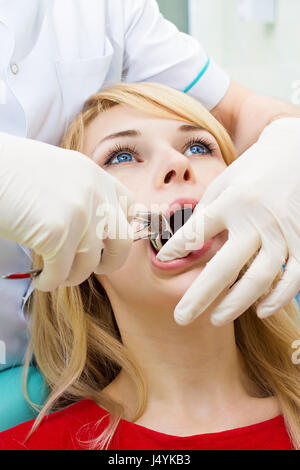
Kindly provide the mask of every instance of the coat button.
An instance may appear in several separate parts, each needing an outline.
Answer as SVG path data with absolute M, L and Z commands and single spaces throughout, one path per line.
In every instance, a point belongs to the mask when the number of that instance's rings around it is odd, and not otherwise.
M 11 63 L 10 66 L 11 71 L 14 75 L 18 74 L 19 70 L 19 68 L 17 64 L 15 63 Z

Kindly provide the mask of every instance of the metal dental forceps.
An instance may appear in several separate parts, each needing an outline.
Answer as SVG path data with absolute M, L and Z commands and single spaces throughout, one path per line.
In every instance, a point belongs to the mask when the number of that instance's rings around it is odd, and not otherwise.
M 162 240 L 166 241 L 173 235 L 173 231 L 170 226 L 166 218 L 162 213 L 142 212 L 138 212 L 131 222 L 137 225 L 134 235 L 133 241 L 136 241 L 149 238 L 155 250 L 159 252 L 163 245 Z M 28 278 L 33 279 L 39 275 L 42 271 L 42 269 L 33 269 L 26 272 L 12 273 L 4 275 L 0 275 L 0 279 L 24 279 Z
M 161 213 L 140 212 L 134 217 L 133 221 L 142 223 L 142 228 L 135 231 L 134 241 L 139 240 L 145 238 L 149 238 L 152 244 L 156 251 L 159 251 L 163 245 L 162 240 L 168 240 L 173 235 L 173 231 L 165 216 Z

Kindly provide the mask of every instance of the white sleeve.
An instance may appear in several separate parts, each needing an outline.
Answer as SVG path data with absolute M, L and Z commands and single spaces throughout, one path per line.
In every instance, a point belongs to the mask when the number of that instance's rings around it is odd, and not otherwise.
M 123 72 L 123 79 L 127 82 L 152 81 L 162 83 L 188 93 L 197 99 L 210 110 L 220 101 L 227 92 L 230 82 L 228 74 L 219 67 L 207 54 L 199 42 L 192 37 L 179 31 L 175 25 L 165 19 L 160 12 L 156 0 L 126 0 L 125 15 L 125 52 Z

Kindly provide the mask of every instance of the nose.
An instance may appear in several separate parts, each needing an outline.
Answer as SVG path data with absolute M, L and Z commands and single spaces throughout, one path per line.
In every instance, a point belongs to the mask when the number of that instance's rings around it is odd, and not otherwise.
M 157 189 L 164 187 L 169 184 L 176 183 L 196 183 L 196 176 L 188 158 L 180 153 L 174 150 L 167 155 L 163 153 L 160 160 L 160 164 L 158 168 L 157 172 L 155 176 L 155 185 Z

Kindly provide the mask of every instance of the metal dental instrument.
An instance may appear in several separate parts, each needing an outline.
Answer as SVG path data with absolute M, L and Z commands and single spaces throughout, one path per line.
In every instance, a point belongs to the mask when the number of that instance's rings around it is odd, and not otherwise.
M 142 224 L 142 228 L 135 231 L 134 241 L 139 240 L 145 238 L 149 238 L 155 248 L 158 250 L 163 246 L 162 240 L 167 240 L 174 234 L 165 216 L 161 213 L 139 212 L 133 220 Z
M 149 238 L 156 251 L 159 251 L 163 245 L 162 240 L 168 240 L 173 235 L 173 231 L 170 226 L 166 218 L 162 213 L 142 212 L 138 212 L 131 222 L 131 223 L 135 222 L 137 225 L 134 235 L 133 241 L 136 241 Z M 28 278 L 33 279 L 39 275 L 42 271 L 42 269 L 33 269 L 26 272 L 12 273 L 4 275 L 0 275 L 0 279 L 24 279 Z

